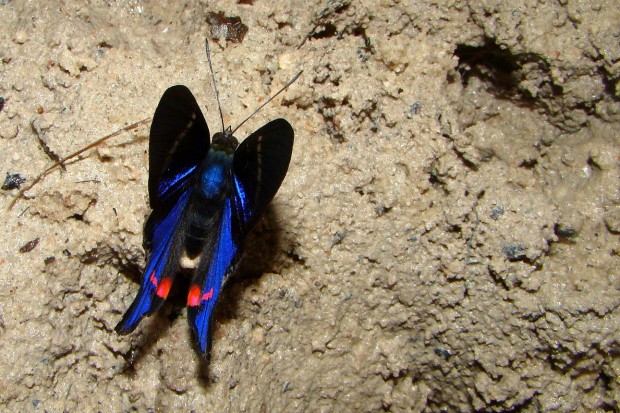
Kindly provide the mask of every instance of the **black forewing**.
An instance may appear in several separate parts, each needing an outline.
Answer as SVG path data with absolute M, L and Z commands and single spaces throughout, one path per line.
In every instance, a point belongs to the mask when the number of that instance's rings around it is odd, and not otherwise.
M 249 136 L 239 145 L 234 154 L 233 163 L 234 193 L 234 206 L 237 217 L 245 235 L 251 230 L 262 215 L 278 190 L 286 174 L 291 158 L 294 139 L 294 132 L 292 126 L 284 119 L 279 118 L 268 123 Z
M 189 89 L 181 84 L 171 87 L 165 91 L 155 112 L 150 132 L 149 155 L 149 199 L 151 208 L 155 210 L 164 204 L 168 205 L 173 204 L 183 191 L 200 162 L 204 159 L 209 149 L 209 143 L 210 137 L 208 128 L 199 106 Z

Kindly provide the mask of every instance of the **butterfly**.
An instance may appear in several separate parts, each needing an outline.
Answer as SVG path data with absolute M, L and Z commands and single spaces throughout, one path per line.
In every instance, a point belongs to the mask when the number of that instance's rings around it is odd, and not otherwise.
M 120 334 L 131 333 L 144 317 L 155 313 L 166 300 L 176 275 L 182 271 L 192 273 L 187 299 L 188 320 L 195 337 L 198 351 L 208 359 L 211 344 L 210 335 L 215 304 L 226 282 L 235 271 L 243 251 L 244 239 L 257 223 L 280 187 L 287 172 L 292 155 L 294 132 L 289 122 L 282 118 L 271 121 L 257 130 L 239 144 L 230 127 L 215 133 L 211 141 L 208 127 L 196 99 L 187 87 L 178 84 L 166 90 L 157 106 L 150 129 L 148 194 L 152 211 L 145 225 L 143 244 L 148 257 L 140 288 L 133 302 L 115 329 Z M 300 76 L 300 71 L 278 94 Z

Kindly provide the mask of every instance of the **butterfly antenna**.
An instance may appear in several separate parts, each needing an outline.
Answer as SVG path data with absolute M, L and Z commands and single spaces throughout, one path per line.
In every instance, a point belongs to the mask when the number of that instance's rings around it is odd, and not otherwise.
M 291 79 L 276 93 L 270 97 L 261 105 L 253 112 L 240 123 L 232 132 L 232 135 L 237 130 L 247 121 L 251 118 L 281 93 L 293 84 L 300 76 L 303 72 L 303 69 Z
M 210 53 L 210 47 L 209 49 L 208 39 L 206 39 L 205 43 L 208 62 L 211 73 L 212 81 L 215 91 L 216 98 L 220 115 L 222 127 L 222 132 L 224 133 L 225 128 L 223 116 L 221 106 L 220 104 L 219 91 L 218 91 L 215 77 L 213 69 L 212 64 Z

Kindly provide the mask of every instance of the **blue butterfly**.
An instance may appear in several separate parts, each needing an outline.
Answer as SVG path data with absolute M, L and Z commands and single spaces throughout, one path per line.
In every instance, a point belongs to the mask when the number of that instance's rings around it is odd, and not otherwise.
M 229 127 L 215 134 L 210 144 L 208 126 L 193 95 L 186 86 L 178 85 L 170 88 L 164 93 L 155 112 L 150 132 L 149 155 L 149 200 L 152 211 L 145 226 L 144 245 L 148 258 L 140 289 L 132 304 L 116 327 L 117 333 L 126 334 L 132 332 L 143 317 L 150 315 L 159 309 L 167 297 L 176 274 L 181 271 L 191 271 L 192 275 L 187 301 L 189 323 L 194 333 L 198 349 L 202 355 L 208 358 L 210 346 L 210 331 L 215 304 L 226 281 L 235 271 L 242 254 L 244 239 L 256 224 L 281 185 L 290 162 L 295 134 L 290 124 L 284 119 L 273 120 L 254 132 L 240 144 Z

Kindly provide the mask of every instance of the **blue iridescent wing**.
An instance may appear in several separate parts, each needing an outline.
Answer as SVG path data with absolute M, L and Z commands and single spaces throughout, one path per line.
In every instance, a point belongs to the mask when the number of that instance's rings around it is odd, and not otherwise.
M 144 247 L 147 251 L 154 248 L 152 241 L 154 227 L 169 214 L 179 196 L 191 185 L 192 179 L 199 164 L 204 158 L 209 150 L 210 140 L 208 127 L 196 100 L 188 88 L 182 85 L 177 85 L 169 88 L 165 91 L 159 103 L 154 115 L 150 133 L 149 150 L 149 179 L 148 184 L 150 205 L 153 210 L 145 226 L 144 237 Z
M 294 139 L 294 132 L 292 126 L 284 119 L 279 118 L 270 122 L 256 131 L 243 141 L 234 153 L 233 166 L 233 205 L 234 218 L 238 221 L 243 235 L 247 234 L 256 224 L 277 192 L 286 174 L 291 159 Z
M 133 331 L 142 318 L 151 314 L 159 309 L 167 297 L 173 282 L 174 276 L 178 269 L 178 258 L 183 252 L 182 231 L 177 230 L 183 226 L 184 213 L 187 207 L 192 192 L 189 188 L 182 194 L 166 216 L 160 221 L 153 225 L 152 232 L 152 242 L 153 248 L 149 256 L 139 292 L 131 305 L 115 329 L 120 334 L 126 334 Z
M 258 221 L 279 188 L 286 174 L 291 159 L 294 135 L 293 129 L 285 119 L 277 119 L 260 128 L 239 145 L 234 154 L 232 169 L 229 181 L 228 198 L 226 198 L 219 223 L 219 227 L 212 241 L 207 243 L 201 256 L 205 259 L 195 273 L 188 295 L 188 319 L 196 337 L 198 349 L 207 358 L 209 354 L 211 321 L 216 302 L 221 290 L 227 279 L 235 270 L 241 256 L 245 236 Z
M 151 127 L 149 149 L 149 200 L 153 210 L 145 226 L 144 237 L 144 247 L 148 254 L 147 264 L 139 292 L 115 330 L 122 334 L 131 332 L 143 317 L 152 314 L 162 305 L 168 294 L 178 267 L 178 260 L 183 251 L 183 234 L 181 230 L 192 190 L 193 177 L 197 168 L 209 149 L 209 131 L 196 100 L 187 87 L 178 85 L 166 90 L 155 112 Z
M 188 294 L 187 307 L 189 323 L 194 333 L 198 350 L 203 356 L 208 357 L 210 346 L 210 329 L 213 312 L 222 287 L 229 275 L 234 272 L 241 254 L 242 245 L 235 238 L 238 231 L 233 227 L 232 211 L 230 199 L 226 199 L 223 206 L 217 229 L 212 236 L 206 243 L 201 254 L 202 258 L 200 265 L 196 270 Z

